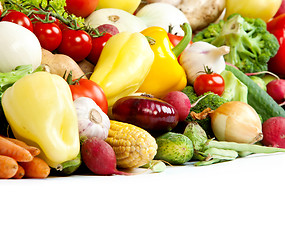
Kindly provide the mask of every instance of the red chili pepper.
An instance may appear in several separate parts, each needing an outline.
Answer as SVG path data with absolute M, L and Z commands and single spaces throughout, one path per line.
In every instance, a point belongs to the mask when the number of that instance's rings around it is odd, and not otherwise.
M 271 33 L 276 37 L 278 41 L 280 46 L 278 51 L 276 55 L 272 58 L 270 60 L 268 63 L 268 67 L 269 71 L 273 72 L 279 75 L 284 76 L 285 74 L 285 67 L 284 69 L 285 63 L 285 13 L 284 13 L 273 19 L 267 23 L 267 30 Z

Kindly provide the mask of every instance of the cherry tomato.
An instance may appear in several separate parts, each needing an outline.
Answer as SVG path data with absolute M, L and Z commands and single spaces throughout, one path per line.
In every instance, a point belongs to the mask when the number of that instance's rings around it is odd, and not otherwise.
M 73 100 L 74 100 L 79 97 L 88 97 L 94 100 L 98 106 L 102 109 L 103 112 L 108 113 L 108 104 L 106 96 L 104 92 L 100 86 L 96 83 L 91 80 L 81 78 L 83 79 L 81 79 L 77 81 L 73 81 L 70 86 L 70 89 L 72 94 Z
M 91 38 L 89 34 L 83 30 L 75 30 L 69 29 L 62 32 L 62 39 L 61 43 L 58 48 L 59 53 L 65 54 L 69 56 L 78 62 L 81 61 L 86 58 L 89 54 L 91 50 L 92 46 L 92 42 Z
M 194 84 L 194 90 L 198 96 L 210 91 L 221 96 L 223 93 L 225 88 L 225 84 L 224 80 L 222 76 L 216 73 L 203 73 L 205 74 L 201 74 L 195 79 Z
M 54 23 L 47 23 L 38 22 L 34 23 L 34 32 L 38 39 L 41 45 L 41 47 L 50 51 L 53 51 L 58 48 L 62 40 L 62 33 L 58 25 Z
M 20 25 L 28 29 L 33 32 L 33 26 L 31 21 L 29 17 L 23 13 L 18 11 L 12 10 L 14 11 L 8 11 L 8 12 L 2 19 L 2 21 L 6 21 L 15 23 L 16 24 Z
M 82 17 L 84 18 L 90 15 L 96 8 L 98 4 L 99 0 L 66 0 L 66 4 L 65 9 L 68 13 L 76 15 L 78 17 Z
M 102 36 L 96 37 L 92 37 L 92 48 L 90 53 L 87 57 L 87 61 L 88 60 L 95 65 L 96 65 L 103 49 L 106 43 L 113 35 L 112 35 L 108 33 L 104 33 Z

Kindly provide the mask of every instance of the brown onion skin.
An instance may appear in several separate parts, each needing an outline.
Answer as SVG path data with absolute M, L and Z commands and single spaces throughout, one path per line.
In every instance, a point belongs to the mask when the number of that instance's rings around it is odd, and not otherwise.
M 155 131 L 170 131 L 178 124 L 179 118 L 177 110 L 173 106 L 166 102 L 162 100 L 156 98 L 143 96 L 128 96 L 122 98 L 115 102 L 112 108 L 112 118 L 116 120 L 133 124 L 142 128 L 146 130 Z

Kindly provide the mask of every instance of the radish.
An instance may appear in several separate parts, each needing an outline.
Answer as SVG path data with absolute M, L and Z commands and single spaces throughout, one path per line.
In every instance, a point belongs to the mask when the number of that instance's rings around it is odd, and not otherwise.
M 285 80 L 283 79 L 275 79 L 277 80 L 273 80 L 266 85 L 267 89 L 267 93 L 279 104 L 281 104 L 285 102 Z
M 93 138 L 89 138 L 82 143 L 81 150 L 82 159 L 85 164 L 89 170 L 91 170 L 94 174 L 99 175 L 111 175 L 115 174 L 120 175 L 129 175 L 129 173 L 122 172 L 117 170 L 116 167 L 116 158 L 115 153 L 113 149 L 108 143 L 103 140 L 96 137 L 91 137 Z
M 97 31 L 98 29 L 99 33 L 103 33 L 104 32 L 108 33 L 112 35 L 116 35 L 118 32 L 119 34 L 119 32 L 118 28 L 114 25 L 110 24 L 101 24 L 103 25 L 99 25 L 97 28 Z
M 285 117 L 271 117 L 264 122 L 262 126 L 263 138 L 262 142 L 265 146 L 269 146 L 281 148 L 285 148 Z
M 177 111 L 179 116 L 179 121 L 184 121 L 187 117 L 190 111 L 191 107 L 191 103 L 187 95 L 184 93 L 180 91 L 172 91 L 168 93 L 161 99 L 168 103 L 172 105 Z

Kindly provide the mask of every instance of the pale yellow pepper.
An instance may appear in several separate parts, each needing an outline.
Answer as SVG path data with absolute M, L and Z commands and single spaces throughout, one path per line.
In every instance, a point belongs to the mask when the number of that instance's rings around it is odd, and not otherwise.
M 225 6 L 226 11 L 225 18 L 229 16 L 234 13 L 238 13 L 244 17 L 255 18 L 260 18 L 267 22 L 273 17 L 278 10 L 282 2 L 282 0 L 226 0 L 226 8 Z
M 132 14 L 133 14 L 140 4 L 141 2 L 141 0 L 99 0 L 99 2 L 97 6 L 97 9 L 107 8 L 111 8 L 120 9 L 128 12 Z
M 2 104 L 5 115 L 10 126 L 16 138 L 24 141 L 30 145 L 35 146 L 40 148 L 41 152 L 40 156 L 47 162 L 49 166 L 55 168 L 62 163 L 76 158 L 80 150 L 80 146 L 77 117 L 70 89 L 66 81 L 60 76 L 46 72 L 37 72 L 25 76 L 19 80 L 4 92 L 2 99 Z
M 143 82 L 150 70 L 154 59 L 154 54 L 150 46 L 146 37 L 141 33 L 137 32 L 133 33 L 127 32 L 122 32 L 113 36 L 108 40 L 101 53 L 100 57 L 90 78 L 93 81 L 100 85 L 104 92 L 107 98 L 109 108 L 111 108 L 116 101 L 120 98 L 136 92 Z

